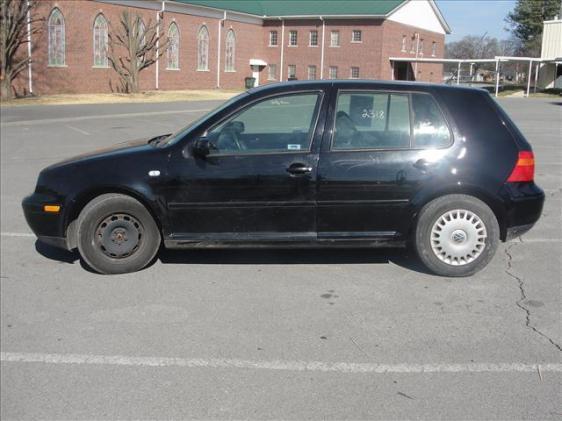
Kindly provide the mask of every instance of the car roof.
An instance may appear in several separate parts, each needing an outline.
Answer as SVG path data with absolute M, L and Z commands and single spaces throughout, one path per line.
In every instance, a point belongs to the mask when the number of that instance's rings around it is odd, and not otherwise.
M 332 80 L 313 80 L 291 81 L 272 83 L 249 89 L 248 94 L 266 93 L 268 91 L 282 91 L 284 87 L 288 90 L 295 88 L 300 88 L 304 89 L 308 88 L 315 89 L 333 86 L 340 88 L 359 89 L 397 89 L 402 90 L 410 88 L 414 90 L 440 90 L 459 91 L 482 92 L 482 88 L 474 88 L 470 87 L 423 82 L 402 81 L 369 80 L 353 79 L 336 79 Z

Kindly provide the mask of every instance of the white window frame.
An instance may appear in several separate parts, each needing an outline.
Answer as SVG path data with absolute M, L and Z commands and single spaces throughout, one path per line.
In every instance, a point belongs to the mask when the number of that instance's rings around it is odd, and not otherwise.
M 100 11 L 96 16 L 93 27 L 93 68 L 109 68 L 108 51 L 108 22 L 104 15 Z
M 419 42 L 418 54 L 421 56 L 425 55 L 424 54 L 424 39 L 420 39 Z
M 289 47 L 297 47 L 298 45 L 298 31 L 296 30 L 290 30 L 289 33 Z M 294 39 L 294 44 L 293 42 Z
M 277 47 L 278 45 L 278 31 L 276 30 L 271 30 L 269 33 L 269 47 Z M 275 40 L 275 43 L 272 43 L 273 39 Z
M 236 72 L 236 63 L 235 59 L 236 47 L 236 38 L 235 33 L 233 29 L 229 29 L 227 33 L 225 44 L 225 72 Z
M 198 31 L 197 38 L 197 71 L 209 71 L 209 50 L 210 38 L 208 29 L 206 25 L 202 25 Z
M 331 47 L 335 48 L 340 47 L 340 31 L 338 30 L 332 30 L 330 34 L 330 47 Z M 334 42 L 335 40 L 336 42 L 336 43 Z
M 437 44 L 434 40 L 432 44 L 432 49 L 431 56 L 434 57 L 436 56 Z
M 52 10 L 49 16 L 48 23 L 48 67 L 66 67 L 66 58 L 65 27 L 65 21 L 64 16 L 59 8 L 55 6 Z M 53 22 L 56 17 L 60 17 L 60 24 L 56 24 Z
M 167 35 L 169 42 L 167 50 L 166 67 L 167 70 L 180 70 L 179 60 L 180 48 L 180 31 L 177 23 L 174 21 L 169 24 Z M 175 34 L 171 33 L 175 28 Z
M 309 47 L 318 47 L 318 30 L 310 30 L 309 35 Z M 316 42 L 314 45 L 312 42 L 313 38 L 313 34 L 315 34 L 315 38 Z
M 402 36 L 401 52 L 407 52 L 407 36 L 405 35 Z
M 352 37 L 351 42 L 354 43 L 362 43 L 362 30 L 355 29 L 353 30 L 352 31 Z M 355 39 L 355 34 L 358 33 L 359 35 L 359 39 Z
M 294 64 L 289 64 L 287 68 L 287 78 L 288 80 L 292 78 L 296 78 L 297 68 L 298 67 Z M 291 76 L 291 72 L 292 68 L 294 71 L 292 75 Z
M 268 67 L 268 80 L 275 81 L 273 80 L 277 80 L 277 64 L 269 64 Z
M 350 79 L 359 79 L 360 77 L 360 70 L 359 66 L 351 66 L 350 69 Z M 357 71 L 357 76 L 354 76 L 354 72 L 355 68 Z
M 329 66 L 329 78 L 330 80 L 334 80 L 338 78 L 338 67 L 336 66 Z
M 307 80 L 316 80 L 317 78 L 317 66 L 315 65 L 308 65 L 307 70 Z M 314 77 L 311 77 L 311 74 L 312 72 Z

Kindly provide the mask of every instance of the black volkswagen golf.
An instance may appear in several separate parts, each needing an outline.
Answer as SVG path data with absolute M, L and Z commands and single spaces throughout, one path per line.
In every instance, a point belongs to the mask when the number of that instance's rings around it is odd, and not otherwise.
M 26 219 L 40 241 L 69 250 L 77 247 L 84 261 L 98 273 L 113 274 L 140 270 L 153 260 L 162 244 L 168 248 L 221 247 L 364 247 L 411 245 L 431 272 L 445 276 L 468 276 L 483 268 L 491 260 L 499 244 L 530 229 L 540 217 L 545 193 L 534 183 L 534 156 L 530 145 L 511 120 L 486 91 L 426 84 L 365 81 L 319 81 L 282 83 L 248 90 L 177 133 L 120 145 L 70 159 L 46 168 L 40 173 L 35 192 L 22 201 Z

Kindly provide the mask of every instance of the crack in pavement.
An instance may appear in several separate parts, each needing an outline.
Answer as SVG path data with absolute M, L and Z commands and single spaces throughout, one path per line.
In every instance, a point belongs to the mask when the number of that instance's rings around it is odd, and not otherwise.
M 520 277 L 511 272 L 513 268 L 512 263 L 512 256 L 510 252 L 511 247 L 519 243 L 512 243 L 505 248 L 505 253 L 507 257 L 507 267 L 505 271 L 506 274 L 517 281 L 520 292 L 520 299 L 516 301 L 517 307 L 524 311 L 526 315 L 525 326 L 533 331 L 537 334 L 548 340 L 552 345 L 562 352 L 562 346 L 554 341 L 554 340 L 544 333 L 540 331 L 537 327 L 531 324 L 531 312 L 523 303 L 527 298 L 525 290 L 525 284 L 524 280 Z

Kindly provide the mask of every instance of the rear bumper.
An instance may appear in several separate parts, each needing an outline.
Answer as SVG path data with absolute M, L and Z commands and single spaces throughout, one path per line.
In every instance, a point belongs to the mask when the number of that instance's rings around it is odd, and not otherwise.
M 524 234 L 531 229 L 541 216 L 545 198 L 543 190 L 533 183 L 508 183 L 503 188 L 501 194 L 506 205 L 506 210 L 505 225 L 506 231 L 505 240 L 509 240 Z
M 42 207 L 46 204 L 61 203 L 60 198 L 53 197 L 49 195 L 35 193 L 25 198 L 22 202 L 22 206 L 25 218 L 29 226 L 40 241 L 58 248 L 69 249 L 65 235 L 63 209 L 57 214 L 44 212 Z

